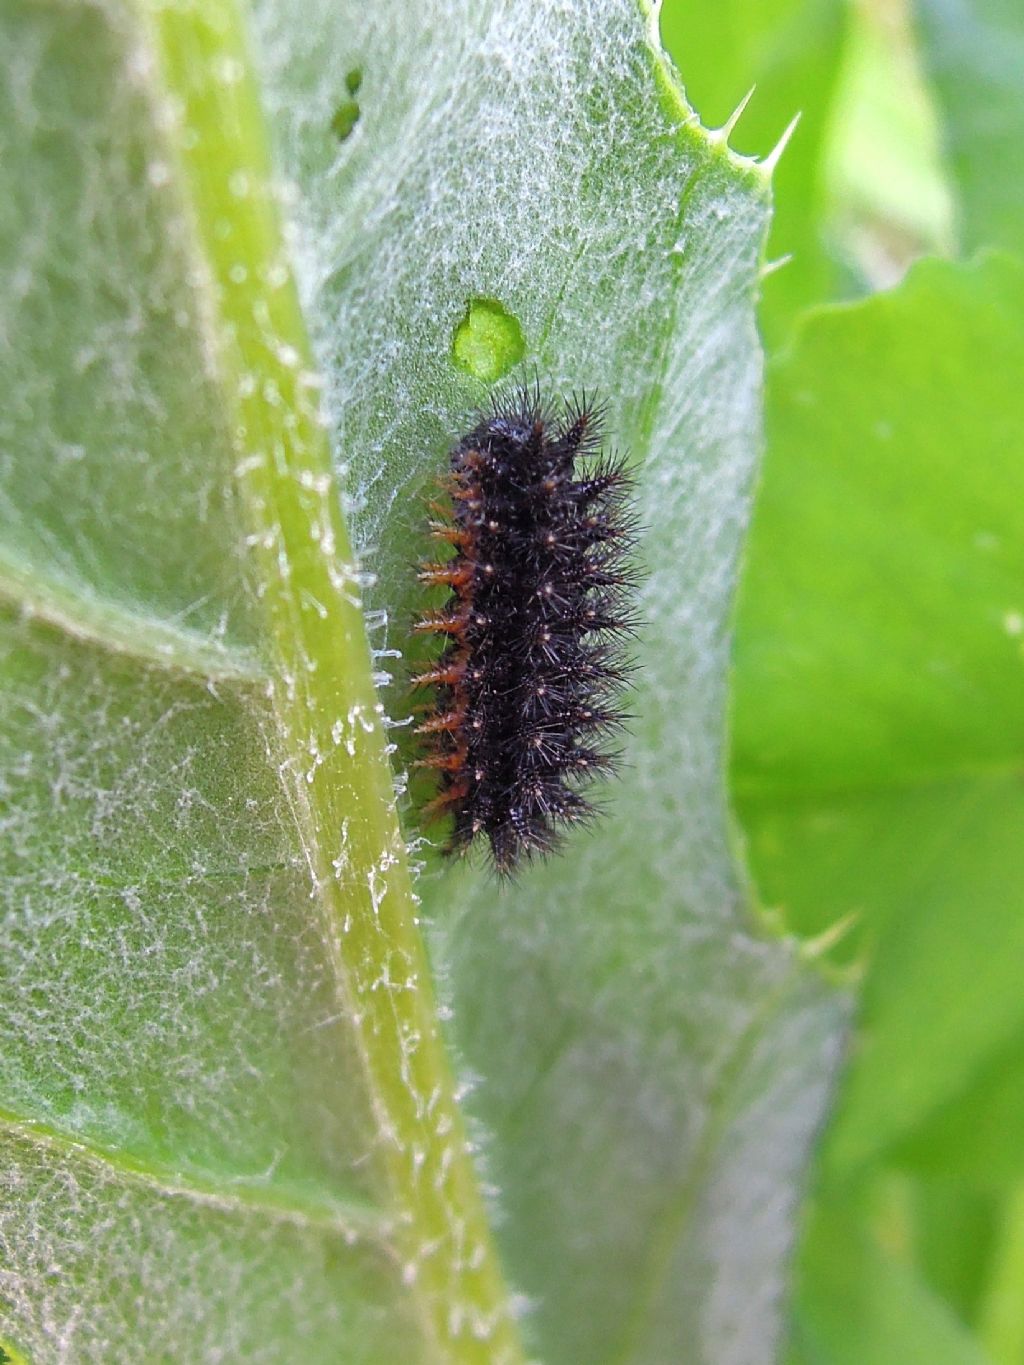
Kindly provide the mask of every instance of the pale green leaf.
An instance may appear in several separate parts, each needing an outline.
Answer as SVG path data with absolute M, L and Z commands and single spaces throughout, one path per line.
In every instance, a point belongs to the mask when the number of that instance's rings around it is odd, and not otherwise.
M 759 360 L 751 313 L 767 211 L 767 177 L 695 127 L 642 15 L 626 0 L 586 6 L 257 4 L 249 35 L 229 0 L 169 5 L 9 6 L 4 13 L 3 151 L 12 189 L 0 202 L 5 405 L 0 430 L 5 615 L 3 1016 L 0 1340 L 36 1361 L 200 1359 L 489 1362 L 542 1360 L 770 1362 L 801 1175 L 830 1081 L 843 1005 L 785 946 L 754 934 L 730 843 L 721 774 L 727 612 L 758 438 Z M 381 721 L 357 607 L 367 581 L 348 552 L 326 448 L 330 440 L 365 564 L 378 672 L 406 645 L 422 504 L 451 441 L 519 355 L 548 388 L 601 390 L 612 435 L 641 462 L 647 581 L 630 765 L 600 832 L 505 891 L 470 869 L 431 869 L 420 885 L 443 1002 L 436 1008 L 390 799 Z M 439 1031 L 449 1014 L 473 1129 L 474 1164 Z M 510 1290 L 529 1300 L 521 1330 L 510 1315 Z

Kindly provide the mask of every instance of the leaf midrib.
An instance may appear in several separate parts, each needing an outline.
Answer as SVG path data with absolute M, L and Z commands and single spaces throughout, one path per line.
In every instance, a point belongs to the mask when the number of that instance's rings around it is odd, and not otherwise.
M 165 134 L 201 286 L 200 315 L 233 434 L 236 482 L 258 593 L 265 609 L 282 792 L 308 865 L 315 909 L 367 1084 L 379 1133 L 380 1171 L 386 1182 L 393 1252 L 429 1353 L 451 1365 L 522 1365 L 524 1358 L 443 1046 L 386 754 L 382 706 L 374 690 L 360 597 L 360 577 L 348 545 L 316 388 L 306 383 L 314 368 L 296 289 L 287 264 L 268 135 L 248 52 L 244 18 L 235 0 L 183 8 L 135 0 L 146 42 L 153 54 L 158 99 L 180 112 Z M 234 267 L 245 259 L 244 280 Z

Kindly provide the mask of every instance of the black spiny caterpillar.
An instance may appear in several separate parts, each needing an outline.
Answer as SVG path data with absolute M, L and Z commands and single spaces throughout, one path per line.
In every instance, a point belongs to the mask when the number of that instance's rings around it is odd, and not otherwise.
M 600 455 L 600 417 L 584 398 L 574 399 L 557 418 L 540 401 L 539 392 L 525 389 L 499 405 L 453 448 L 444 486 L 451 503 L 434 509 L 443 519 L 432 523 L 433 536 L 455 548 L 452 558 L 422 567 L 421 581 L 451 589 L 444 608 L 426 614 L 416 629 L 448 637 L 436 666 L 414 679 L 414 685 L 433 688 L 433 699 L 418 733 L 427 737 L 426 765 L 439 771 L 440 791 L 427 812 L 454 817 L 447 853 L 465 852 L 479 834 L 488 837 L 496 871 L 508 876 L 519 862 L 555 849 L 565 828 L 593 817 L 596 808 L 579 791 L 592 778 L 615 768 L 618 755 L 607 748 L 607 737 L 625 721 L 615 699 L 629 671 L 621 641 L 636 625 L 628 604 L 636 582 L 627 561 L 636 533 L 628 503 L 632 485 L 621 460 Z M 594 461 L 582 472 L 574 467 L 581 458 Z

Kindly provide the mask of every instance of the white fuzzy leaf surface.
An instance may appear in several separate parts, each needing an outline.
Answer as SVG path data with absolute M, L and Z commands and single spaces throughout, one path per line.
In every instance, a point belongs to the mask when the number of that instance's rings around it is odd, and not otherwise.
M 3 910 L 0 922 L 0 1343 L 37 1361 L 514 1361 L 758 1365 L 775 1357 L 786 1261 L 808 1148 L 821 1117 L 841 1031 L 842 1005 L 784 946 L 755 932 L 731 842 L 722 777 L 728 615 L 759 439 L 760 358 L 752 314 L 769 200 L 766 177 L 694 125 L 632 0 L 357 5 L 259 0 L 249 18 L 253 73 L 262 93 L 284 239 L 324 387 L 326 423 L 363 562 L 374 571 L 372 644 L 402 651 L 415 605 L 411 564 L 424 547 L 422 497 L 488 389 L 452 365 L 452 338 L 473 299 L 494 299 L 518 320 L 526 347 L 521 371 L 554 394 L 585 388 L 606 399 L 608 431 L 638 464 L 646 582 L 628 764 L 600 827 L 510 888 L 431 858 L 419 886 L 448 1039 L 456 1054 L 496 1243 L 472 1243 L 524 1304 L 522 1349 L 460 1277 L 478 1253 L 455 1245 L 477 1217 L 472 1189 L 445 1193 L 451 1220 L 436 1248 L 388 1153 L 447 1170 L 448 1120 L 426 1138 L 397 1130 L 386 1090 L 407 1085 L 419 1117 L 448 1086 L 443 1064 L 409 1044 L 368 1064 L 393 990 L 435 1009 L 423 975 L 346 957 L 345 922 L 333 914 L 303 816 L 273 684 L 288 644 L 267 617 L 240 475 L 238 418 L 212 338 L 224 301 L 203 265 L 173 99 L 158 52 L 161 6 L 8 4 L 1 19 L 0 147 L 6 191 L 0 199 L 0 671 Z M 300 337 L 279 335 L 274 364 L 239 377 L 270 410 Z M 447 1328 L 417 1268 L 434 1256 L 454 1266 Z M 357 68 L 359 118 L 343 141 L 330 125 Z M 388 709 L 403 714 L 402 662 L 386 656 Z M 226 276 L 243 290 L 254 264 L 242 242 Z M 308 742 L 312 788 L 322 749 Z

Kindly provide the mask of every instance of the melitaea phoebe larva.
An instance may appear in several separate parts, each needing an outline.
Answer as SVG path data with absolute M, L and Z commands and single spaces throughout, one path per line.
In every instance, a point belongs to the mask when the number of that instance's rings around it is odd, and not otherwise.
M 447 853 L 465 852 L 478 836 L 487 838 L 496 871 L 508 876 L 521 862 L 556 849 L 564 829 L 593 817 L 596 808 L 580 791 L 590 780 L 615 768 L 619 756 L 608 748 L 608 739 L 625 721 L 616 699 L 629 671 L 622 642 L 636 624 L 629 605 L 636 581 L 628 562 L 637 529 L 629 507 L 632 484 L 621 460 L 601 454 L 600 416 L 585 398 L 574 399 L 557 415 L 541 402 L 538 390 L 523 389 L 501 402 L 454 446 L 433 536 L 454 548 L 450 558 L 423 566 L 421 581 L 451 590 L 443 609 L 426 613 L 416 629 L 447 637 L 436 665 L 413 680 L 416 687 L 432 688 L 432 699 L 419 731 L 428 747 L 423 763 L 439 772 L 439 790 L 427 813 L 453 817 Z

